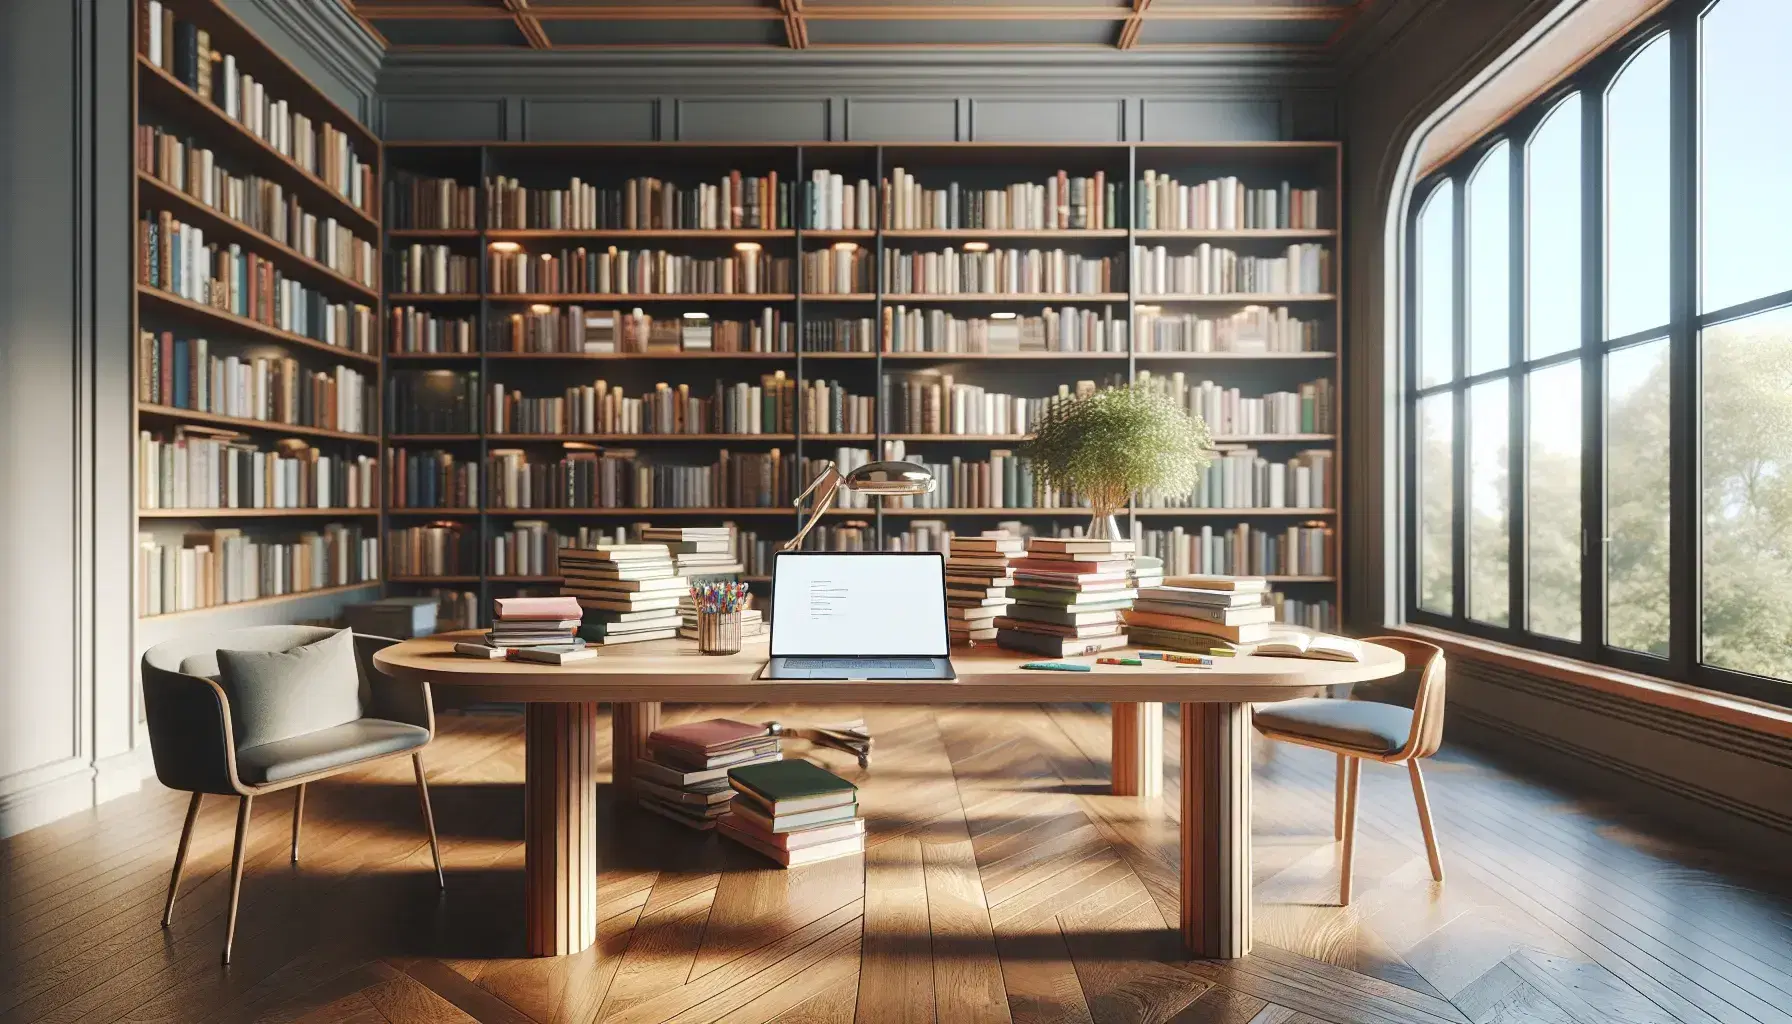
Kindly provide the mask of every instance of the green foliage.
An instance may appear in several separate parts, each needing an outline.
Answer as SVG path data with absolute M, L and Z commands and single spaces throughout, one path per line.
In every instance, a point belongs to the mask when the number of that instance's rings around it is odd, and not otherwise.
M 1211 462 L 1211 438 L 1204 424 L 1143 383 L 1101 389 L 1052 404 L 1019 454 L 1029 459 L 1042 483 L 1084 495 L 1099 512 L 1124 506 L 1132 494 L 1152 489 L 1185 494 L 1193 487 L 1200 471 Z

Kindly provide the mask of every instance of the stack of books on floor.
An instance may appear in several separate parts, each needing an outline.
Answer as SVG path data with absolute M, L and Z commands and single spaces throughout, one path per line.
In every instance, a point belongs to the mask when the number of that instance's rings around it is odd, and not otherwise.
M 719 833 L 789 868 L 864 852 L 864 822 L 858 813 L 855 785 L 806 760 L 790 760 L 733 768 L 727 777 L 736 794 L 729 811 L 718 819 Z
M 515 597 L 494 599 L 494 624 L 482 643 L 455 643 L 454 651 L 465 656 L 531 661 L 558 664 L 594 657 L 585 642 L 575 634 L 581 623 L 579 602 L 572 597 Z
M 1162 585 L 1142 590 L 1138 599 L 1124 617 L 1133 642 L 1139 646 L 1202 653 L 1215 649 L 1256 643 L 1269 637 L 1275 614 L 1267 581 L 1263 577 L 1195 576 L 1169 576 Z
M 671 556 L 676 572 L 689 580 L 707 580 L 711 578 L 731 578 L 744 570 L 735 552 L 734 530 L 730 527 L 644 527 L 640 532 L 641 542 L 663 544 Z
M 1057 538 L 1036 537 L 1028 540 L 1026 556 L 1013 562 L 1014 587 L 1009 592 L 1014 601 L 996 621 L 998 647 L 1056 657 L 1070 657 L 1123 647 L 1128 642 L 1121 615 L 1138 595 L 1132 541 L 1123 539 Z
M 677 573 L 673 559 L 664 543 L 606 545 L 588 549 L 562 548 L 558 553 L 559 571 L 563 578 L 562 594 L 575 598 L 583 613 L 583 622 L 577 634 L 591 644 L 605 646 L 675 637 L 679 624 L 678 605 L 689 584 Z
M 948 628 L 952 644 L 965 644 L 996 639 L 995 619 L 1014 602 L 1007 592 L 1014 582 L 1009 561 L 1025 551 L 1025 541 L 1004 531 L 989 531 L 977 536 L 953 536 L 949 538 L 945 571 Z
M 735 793 L 727 777 L 732 768 L 778 761 L 782 757 L 780 739 L 768 734 L 766 728 L 727 719 L 710 719 L 655 730 L 648 738 L 648 757 L 635 760 L 633 778 L 641 807 L 693 829 L 714 829 L 717 819 L 728 812 Z

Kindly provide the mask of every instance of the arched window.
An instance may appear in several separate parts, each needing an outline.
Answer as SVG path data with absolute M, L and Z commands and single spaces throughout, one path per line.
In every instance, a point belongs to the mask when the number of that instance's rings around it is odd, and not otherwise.
M 1678 0 L 1419 184 L 1408 227 L 1405 445 L 1408 455 L 1406 616 L 1417 622 L 1787 703 L 1792 690 L 1792 604 L 1783 594 L 1792 574 L 1792 257 L 1792 119 L 1778 113 L 1792 90 L 1792 5 L 1781 0 Z

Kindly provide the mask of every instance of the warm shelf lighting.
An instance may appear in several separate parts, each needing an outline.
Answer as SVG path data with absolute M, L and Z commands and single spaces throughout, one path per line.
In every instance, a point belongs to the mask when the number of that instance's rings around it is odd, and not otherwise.
M 710 314 L 703 312 L 687 312 L 682 315 L 683 319 L 690 320 L 706 320 L 710 318 Z
M 963 243 L 962 249 L 967 252 L 987 252 L 990 248 L 990 243 L 983 241 L 971 241 Z
M 514 253 L 520 251 L 521 247 L 520 243 L 513 241 L 495 241 L 490 244 L 491 250 L 495 252 L 508 253 Z
M 535 303 L 530 306 L 530 312 L 537 314 L 547 314 L 553 312 L 553 306 L 542 303 Z
M 1157 305 L 1151 305 L 1142 304 L 1135 306 L 1135 311 L 1141 313 L 1154 314 L 1160 312 L 1162 307 Z
M 849 252 L 856 251 L 859 247 L 856 242 L 847 241 L 835 242 L 833 247 L 836 251 L 845 252 Z
M 744 252 L 754 252 L 759 251 L 762 247 L 760 243 L 751 241 L 741 241 L 735 243 L 734 247 L 737 251 Z
M 989 314 L 991 319 L 1004 320 L 1016 319 L 1019 315 L 1015 312 L 1009 311 L 997 312 Z

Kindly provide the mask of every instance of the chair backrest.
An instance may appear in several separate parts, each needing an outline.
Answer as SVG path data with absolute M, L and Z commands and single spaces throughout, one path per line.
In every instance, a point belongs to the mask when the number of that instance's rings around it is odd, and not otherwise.
M 1399 651 L 1406 661 L 1406 672 L 1394 679 L 1353 687 L 1350 698 L 1400 704 L 1413 710 L 1413 725 L 1406 744 L 1395 760 L 1429 757 L 1441 747 L 1446 699 L 1446 660 L 1443 650 L 1434 644 L 1400 636 L 1376 636 L 1363 639 Z

